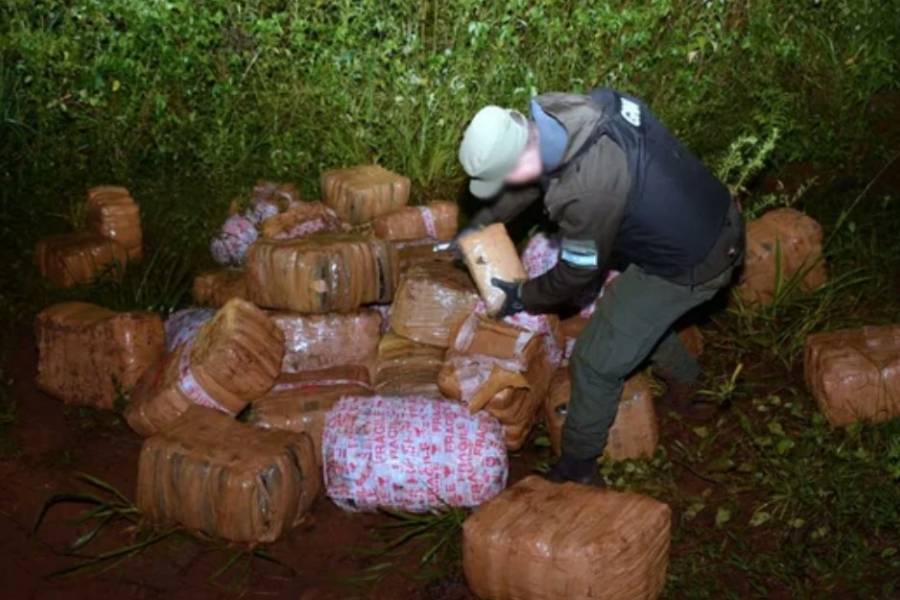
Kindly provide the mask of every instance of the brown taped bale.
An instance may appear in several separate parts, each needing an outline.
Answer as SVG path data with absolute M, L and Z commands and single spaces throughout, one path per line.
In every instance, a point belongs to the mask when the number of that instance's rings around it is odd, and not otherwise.
M 256 203 L 268 203 L 274 205 L 280 213 L 287 210 L 299 203 L 301 200 L 299 192 L 294 184 L 290 183 L 282 183 L 263 180 L 259 180 L 254 187 L 251 193 L 251 202 Z
M 740 300 L 747 304 L 770 304 L 775 296 L 779 272 L 777 257 L 780 249 L 780 280 L 786 283 L 799 273 L 804 271 L 799 288 L 807 292 L 820 288 L 827 280 L 828 275 L 822 252 L 823 231 L 820 225 L 810 217 L 794 209 L 782 208 L 770 211 L 747 225 L 746 237 L 747 241 L 744 268 L 736 291 Z
M 449 241 L 456 235 L 458 228 L 458 207 L 456 203 L 443 201 L 436 201 L 425 206 L 407 207 L 377 218 L 372 222 L 374 234 L 379 238 L 394 241 L 408 241 L 424 239 L 443 241 Z
M 454 252 L 448 248 L 444 249 L 435 250 L 435 241 L 425 239 L 406 242 L 391 242 L 397 252 L 399 268 L 402 273 L 416 265 L 437 262 L 453 262 L 455 258 Z
M 492 415 L 503 425 L 506 445 L 510 451 L 517 451 L 522 447 L 533 426 L 537 414 L 545 403 L 554 370 L 541 346 L 529 362 L 510 360 L 491 359 L 482 355 L 468 356 L 460 355 L 451 350 L 438 377 L 439 388 L 446 397 L 466 404 L 473 413 L 483 409 Z
M 89 283 L 102 276 L 121 278 L 128 261 L 128 251 L 119 243 L 95 233 L 87 232 L 74 233 L 50 236 L 43 238 L 37 242 L 34 254 L 34 260 L 41 274 L 55 285 L 64 288 Z
M 282 431 L 268 431 L 240 423 L 222 413 L 206 407 L 194 406 L 168 427 L 144 442 L 139 461 L 136 503 L 146 519 L 158 524 L 179 524 L 195 532 L 236 542 L 271 543 L 303 520 L 319 491 L 321 483 L 312 442 L 307 434 Z
M 230 301 L 209 321 L 204 324 L 193 341 L 183 345 L 147 372 L 140 380 L 125 411 L 125 418 L 134 430 L 144 436 L 152 435 L 175 420 L 193 404 L 208 406 L 233 415 L 241 411 L 250 402 L 266 393 L 272 386 L 280 371 L 284 349 L 284 338 L 280 329 L 258 308 L 246 301 L 235 299 Z
M 197 305 L 219 308 L 233 298 L 247 299 L 248 295 L 244 270 L 223 268 L 203 272 L 195 276 L 193 283 L 192 296 Z
M 413 267 L 402 276 L 391 311 L 391 327 L 396 333 L 415 341 L 446 348 L 450 343 L 451 332 L 457 329 L 473 311 L 478 301 L 478 295 L 468 274 L 448 263 L 433 262 Z
M 410 189 L 410 180 L 376 165 L 364 165 L 349 168 L 330 170 L 323 173 L 321 177 L 321 188 L 324 202 L 334 210 L 342 220 L 354 225 L 368 222 L 380 216 L 398 210 L 408 204 Z
M 264 220 L 260 226 L 260 233 L 264 239 L 294 239 L 318 233 L 336 233 L 345 231 L 350 228 L 340 220 L 331 208 L 326 207 L 320 202 L 302 202 L 294 205 L 286 211 Z
M 79 302 L 68 302 L 51 306 L 38 314 L 35 320 L 35 331 L 39 355 L 37 380 L 38 388 L 69 403 L 88 405 L 111 410 L 119 394 L 129 392 L 144 372 L 163 356 L 165 349 L 165 337 L 162 321 L 157 314 L 146 312 L 118 313 L 96 305 Z
M 382 318 L 375 310 L 363 310 L 355 313 L 333 313 L 322 315 L 309 315 L 281 312 L 270 313 L 270 318 L 285 336 L 285 350 L 281 369 L 283 373 L 295 373 L 348 365 L 358 365 L 370 369 L 374 369 L 380 337 Z
M 388 242 L 350 234 L 322 234 L 293 240 L 259 240 L 249 248 L 246 265 L 246 277 L 250 299 L 261 306 L 307 313 L 349 312 L 371 303 L 390 303 L 398 281 L 396 252 Z
M 372 388 L 369 384 L 369 373 L 366 368 L 355 366 L 341 366 L 318 371 L 281 375 L 271 390 L 263 397 L 253 402 L 249 422 L 261 428 L 307 433 L 312 439 L 318 464 L 322 464 L 321 444 L 326 414 L 338 400 L 345 396 L 364 396 L 372 394 Z
M 466 264 L 487 306 L 488 314 L 496 314 L 504 304 L 506 294 L 491 283 L 492 278 L 496 278 L 510 282 L 525 281 L 528 277 L 514 245 L 502 223 L 497 223 L 466 235 L 459 240 L 459 245 Z
M 440 391 L 438 387 L 438 375 L 442 367 L 445 349 L 415 342 L 392 333 L 388 333 L 382 337 L 379 343 L 375 382 L 377 394 L 386 396 L 421 395 L 440 397 Z
M 664 586 L 670 542 L 671 512 L 669 506 L 643 495 L 599 489 L 574 483 L 553 484 L 537 476 L 529 476 L 479 507 L 465 522 L 463 528 L 463 566 L 467 582 L 476 596 L 493 600 L 586 600 L 600 598 L 612 600 L 651 600 L 657 598 Z
M 534 356 L 540 349 L 542 341 L 539 334 L 507 323 L 472 314 L 467 318 L 451 336 L 451 348 L 457 353 L 469 355 L 480 354 L 497 358 L 522 360 L 526 364 L 530 363 Z
M 620 400 L 616 417 L 610 431 L 604 456 L 612 460 L 626 460 L 652 457 L 658 447 L 659 439 L 659 429 L 650 380 L 646 375 L 639 373 L 626 380 Z M 561 452 L 562 433 L 571 392 L 571 381 L 568 368 L 560 368 L 554 376 L 544 406 L 544 415 L 553 452 L 558 456 Z
M 900 416 L 900 324 L 812 334 L 807 338 L 804 363 L 806 383 L 821 410 L 833 426 L 844 426 L 855 422 L 878 423 Z
M 139 207 L 126 188 L 115 186 L 100 186 L 92 188 L 88 191 L 87 208 L 87 224 L 96 233 L 121 244 L 126 250 L 130 260 L 136 261 L 142 258 L 142 244 L 143 240 L 141 220 Z

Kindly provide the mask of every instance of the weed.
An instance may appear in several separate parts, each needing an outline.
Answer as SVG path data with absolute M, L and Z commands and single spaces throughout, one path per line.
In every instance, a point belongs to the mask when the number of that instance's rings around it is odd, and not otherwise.
M 461 533 L 463 524 L 469 512 L 461 508 L 447 507 L 443 509 L 421 514 L 382 509 L 383 513 L 391 519 L 389 523 L 377 526 L 372 532 L 375 543 L 373 548 L 356 550 L 358 554 L 378 561 L 362 570 L 361 574 L 341 579 L 344 584 L 356 586 L 368 585 L 378 581 L 398 567 L 398 561 L 410 551 L 410 546 L 415 547 L 421 553 L 418 560 L 418 570 L 412 577 L 425 583 L 456 577 L 461 574 Z
M 51 573 L 49 578 L 64 578 L 83 574 L 104 572 L 159 545 L 163 542 L 184 539 L 196 540 L 178 526 L 151 528 L 144 522 L 140 509 L 123 494 L 110 484 L 90 475 L 79 473 L 76 477 L 94 491 L 55 494 L 45 502 L 37 516 L 32 532 L 36 535 L 49 513 L 54 507 L 62 505 L 78 505 L 87 507 L 75 518 L 75 523 L 88 529 L 65 547 L 63 554 L 76 559 L 75 564 Z M 294 570 L 274 557 L 263 547 L 235 547 L 220 540 L 209 538 L 200 538 L 200 542 L 212 550 L 226 555 L 226 559 L 222 566 L 209 576 L 208 581 L 219 588 L 242 596 L 247 590 L 254 559 L 274 564 L 292 576 L 296 574 Z M 95 554 L 85 554 L 87 547 L 113 526 L 123 526 L 131 541 L 120 547 Z
M 75 565 L 51 573 L 49 577 L 66 577 L 90 571 L 104 571 L 114 567 L 121 562 L 142 552 L 174 534 L 175 528 L 166 529 L 159 532 L 149 531 L 140 527 L 140 510 L 110 484 L 82 472 L 77 478 L 100 493 L 62 493 L 51 496 L 39 511 L 32 533 L 37 533 L 50 510 L 56 506 L 63 504 L 83 505 L 87 507 L 76 519 L 76 523 L 82 525 L 87 524 L 90 528 L 68 545 L 63 553 L 79 560 Z M 84 554 L 81 552 L 107 528 L 119 524 L 125 524 L 133 534 L 135 541 L 113 550 L 93 555 Z
M 712 388 L 700 390 L 699 394 L 707 397 L 718 406 L 725 406 L 732 398 L 737 388 L 737 381 L 743 369 L 743 363 L 738 363 L 731 375 L 722 379 Z

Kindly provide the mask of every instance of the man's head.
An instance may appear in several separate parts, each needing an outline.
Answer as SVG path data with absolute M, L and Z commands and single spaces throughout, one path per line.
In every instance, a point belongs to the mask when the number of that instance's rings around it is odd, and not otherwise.
M 459 151 L 459 159 L 465 171 L 470 177 L 470 191 L 477 197 L 485 199 L 495 196 L 506 183 L 515 185 L 533 181 L 541 175 L 542 167 L 539 150 L 537 129 L 520 112 L 495 106 L 487 106 L 479 111 L 466 129 Z

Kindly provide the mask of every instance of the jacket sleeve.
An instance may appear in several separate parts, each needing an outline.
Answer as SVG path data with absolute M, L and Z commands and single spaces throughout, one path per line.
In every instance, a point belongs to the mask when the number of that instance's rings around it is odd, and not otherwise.
M 624 211 L 626 199 L 624 195 L 608 193 L 588 201 L 576 199 L 568 203 L 559 222 L 562 239 L 559 259 L 556 265 L 544 274 L 524 283 L 522 287 L 522 301 L 526 311 L 533 313 L 551 312 L 573 299 L 602 274 L 611 254 Z
M 540 197 L 540 189 L 537 185 L 524 188 L 505 191 L 496 202 L 476 213 L 469 223 L 469 227 L 482 227 L 499 222 L 505 223 L 512 220 L 526 209 L 536 200 Z

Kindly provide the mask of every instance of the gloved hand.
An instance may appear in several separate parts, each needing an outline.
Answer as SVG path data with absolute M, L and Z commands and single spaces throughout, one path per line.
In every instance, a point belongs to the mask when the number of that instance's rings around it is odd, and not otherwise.
M 524 310 L 524 306 L 521 297 L 521 282 L 511 282 L 496 278 L 491 278 L 491 284 L 501 290 L 505 293 L 505 300 L 500 310 L 493 316 L 499 319 L 515 314 Z

